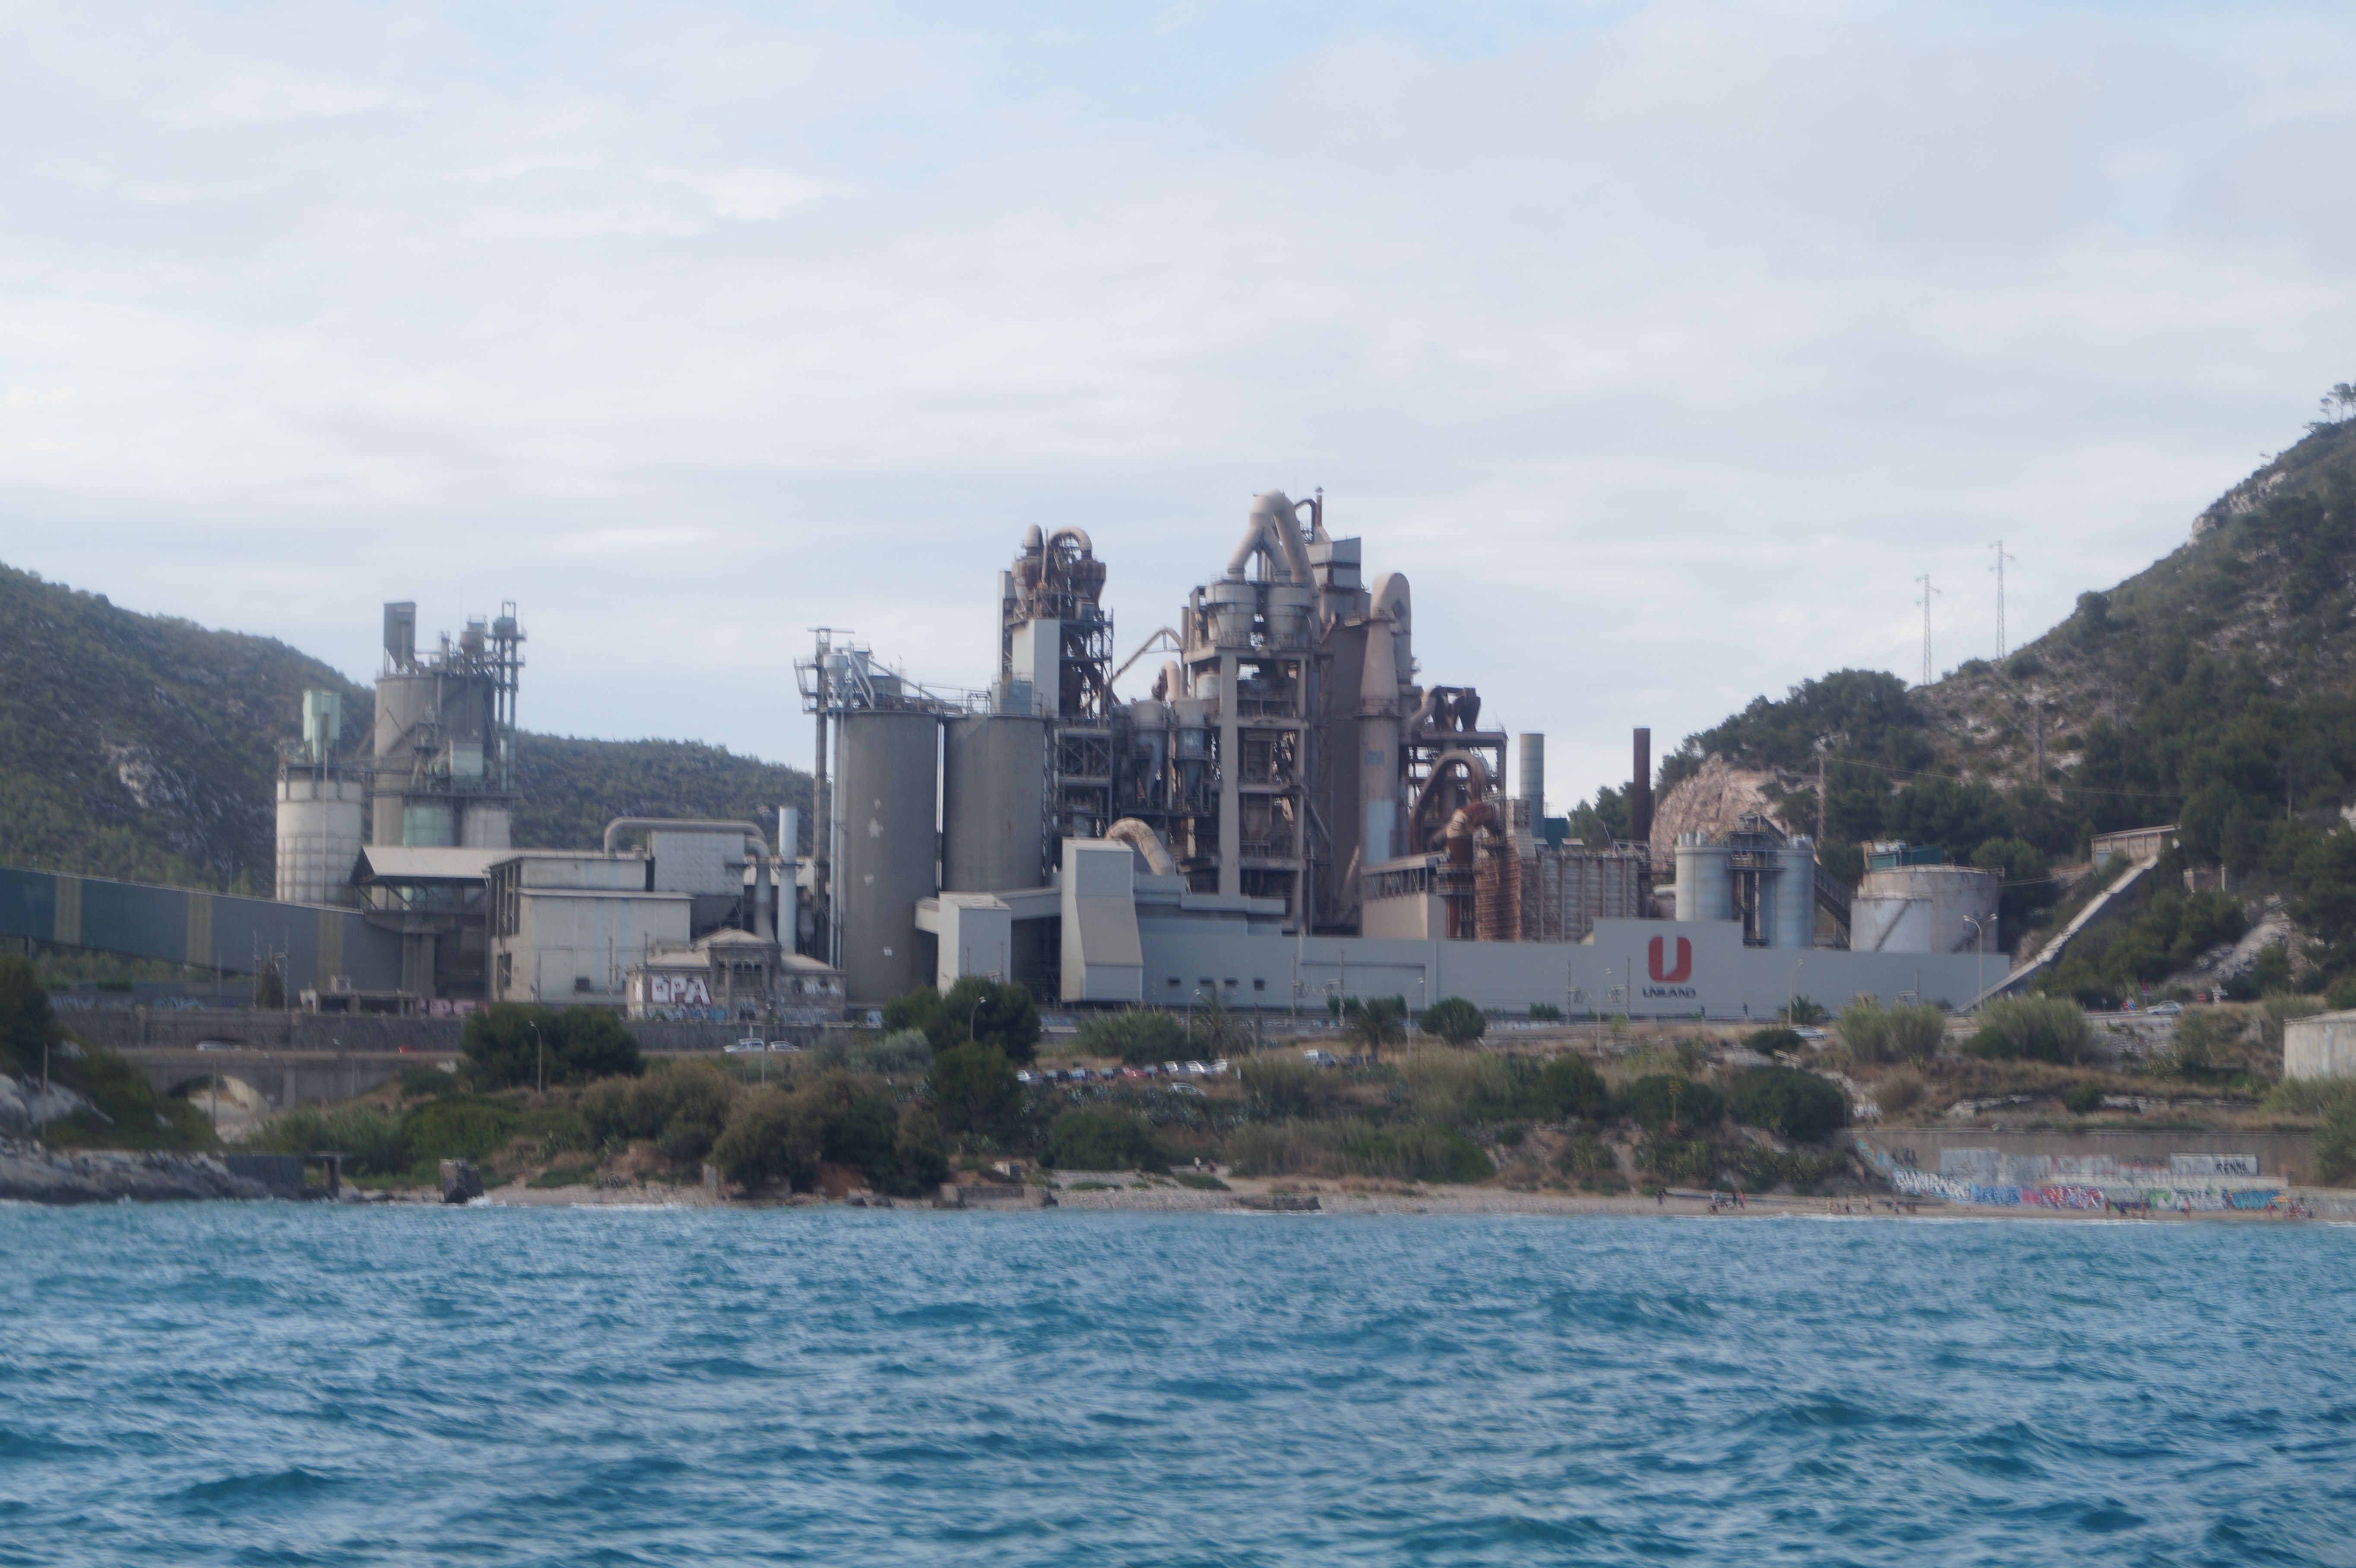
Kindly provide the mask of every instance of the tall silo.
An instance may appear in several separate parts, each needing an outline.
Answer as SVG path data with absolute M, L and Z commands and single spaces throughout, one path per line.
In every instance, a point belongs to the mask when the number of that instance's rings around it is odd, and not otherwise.
M 1044 885 L 1044 814 L 1046 810 L 1048 720 L 1019 714 L 986 714 L 956 718 L 946 724 L 942 773 L 942 891 L 995 892 Z
M 365 772 L 340 761 L 341 699 L 334 690 L 312 689 L 303 695 L 303 741 L 282 759 L 276 785 L 274 896 L 282 901 L 351 905 L 359 901 L 348 878 L 366 839 L 367 784 Z
M 836 956 L 852 1002 L 879 1003 L 933 978 L 919 962 L 915 905 L 937 893 L 937 752 L 940 720 L 935 713 L 860 709 L 841 714 L 836 797 L 836 904 L 841 947 Z

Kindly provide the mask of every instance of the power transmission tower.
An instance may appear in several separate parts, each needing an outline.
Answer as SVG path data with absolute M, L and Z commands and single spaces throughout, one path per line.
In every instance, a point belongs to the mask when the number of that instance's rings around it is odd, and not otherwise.
M 1925 574 L 1918 580 L 1922 588 L 1921 604 L 1923 613 L 1922 686 L 1926 687 L 1933 682 L 1933 667 L 1932 623 L 1932 601 L 1940 592 L 1933 586 L 1930 575 Z
M 2002 660 L 2008 653 L 2005 616 L 2005 566 L 2008 560 L 2017 560 L 2017 557 L 2011 556 L 2005 550 L 2003 539 L 1999 539 L 1989 547 L 1995 554 L 1994 571 L 1997 578 L 1997 605 L 1998 641 L 1998 660 Z

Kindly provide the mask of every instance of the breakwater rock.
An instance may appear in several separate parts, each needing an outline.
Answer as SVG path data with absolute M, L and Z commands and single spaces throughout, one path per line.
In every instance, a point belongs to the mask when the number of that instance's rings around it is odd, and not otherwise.
M 162 1153 L 52 1151 L 0 1138 L 0 1199 L 62 1204 L 125 1200 L 157 1201 L 266 1198 L 272 1194 L 262 1183 L 232 1174 L 220 1161 L 209 1156 Z

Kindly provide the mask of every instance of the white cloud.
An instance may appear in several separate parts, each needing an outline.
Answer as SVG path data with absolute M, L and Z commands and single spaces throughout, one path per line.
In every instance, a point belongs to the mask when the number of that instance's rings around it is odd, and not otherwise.
M 986 679 L 992 577 L 1027 522 L 1085 524 L 1107 556 L 1125 645 L 1224 559 L 1252 489 L 1328 485 L 1337 528 L 1366 534 L 1369 562 L 1413 572 L 1426 670 L 1481 686 L 1505 722 L 1550 731 L 1559 791 L 1619 777 L 1628 724 L 1650 721 L 1661 750 L 1755 695 L 1846 663 L 1914 670 L 1913 577 L 1934 575 L 1943 663 L 1994 645 L 1987 541 L 2011 540 L 2014 641 L 2179 541 L 2192 512 L 2297 431 L 2356 318 L 2355 204 L 2339 177 L 2356 34 L 2328 13 L 1672 5 L 1515 18 L 1485 37 L 1188 6 L 1128 26 L 889 30 L 862 12 L 817 6 L 771 19 L 694 5 L 488 20 L 460 7 L 48 10 L 1 25 L 0 556 L 140 605 L 279 635 L 366 670 L 379 598 L 414 597 L 447 620 L 516 597 L 532 631 L 526 721 L 580 733 L 675 733 L 806 758 L 787 669 L 812 624 L 846 624 L 923 676 Z

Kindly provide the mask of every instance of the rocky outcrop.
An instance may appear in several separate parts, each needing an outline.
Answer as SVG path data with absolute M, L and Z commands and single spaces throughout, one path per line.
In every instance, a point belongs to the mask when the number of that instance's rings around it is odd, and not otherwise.
M 0 1074 L 0 1138 L 31 1134 L 45 1124 L 61 1121 L 90 1105 L 87 1098 L 53 1083 L 45 1094 L 38 1079 L 17 1079 Z
M 1697 831 L 1716 835 L 1735 829 L 1743 816 L 1754 813 L 1767 816 L 1788 832 L 1767 792 L 1776 780 L 1771 773 L 1736 768 L 1714 752 L 1697 770 L 1663 796 L 1656 806 L 1650 842 L 1653 865 L 1664 873 L 1675 866 L 1675 846 L 1680 833 Z
M 0 1139 L 0 1200 L 60 1204 L 127 1200 L 157 1201 L 266 1198 L 271 1192 L 261 1183 L 233 1175 L 221 1162 L 209 1156 L 161 1153 L 48 1151 L 36 1146 Z

